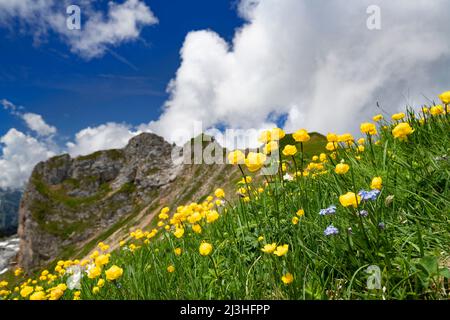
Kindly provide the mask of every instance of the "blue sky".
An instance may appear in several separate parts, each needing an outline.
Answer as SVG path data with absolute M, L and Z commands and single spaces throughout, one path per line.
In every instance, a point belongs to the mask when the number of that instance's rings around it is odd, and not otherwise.
M 235 28 L 244 23 L 237 15 L 235 2 L 228 0 L 196 0 L 192 1 L 178 0 L 146 0 L 159 20 L 158 24 L 143 29 L 138 40 L 111 48 L 113 53 L 106 53 L 103 57 L 94 59 L 88 61 L 70 52 L 70 48 L 52 32 L 43 44 L 35 45 L 31 34 L 23 34 L 0 27 L 0 53 L 1 57 L 0 72 L 0 99 L 6 99 L 17 105 L 24 106 L 28 112 L 40 113 L 48 123 L 57 127 L 61 136 L 71 136 L 81 129 L 90 126 L 96 126 L 109 121 L 130 123 L 135 125 L 158 118 L 163 104 L 167 97 L 166 87 L 180 65 L 179 51 L 188 32 L 193 30 L 212 29 L 228 40 L 232 38 Z M 0 135 L 5 134 L 12 126 L 25 130 L 23 121 L 0 108 Z M 129 61 L 131 66 L 114 57 L 114 52 Z M 106 1 L 102 1 L 102 7 L 106 7 Z

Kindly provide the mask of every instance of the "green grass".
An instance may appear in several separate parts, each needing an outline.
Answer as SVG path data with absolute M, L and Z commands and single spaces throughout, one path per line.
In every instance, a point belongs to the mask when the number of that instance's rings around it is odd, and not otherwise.
M 304 160 L 311 160 L 314 155 L 319 156 L 320 153 L 329 153 L 325 149 L 327 142 L 326 137 L 316 132 L 309 133 L 311 138 L 309 141 L 304 143 Z M 296 145 L 300 151 L 299 144 L 295 142 L 295 141 L 291 134 L 287 134 L 280 142 L 280 146 L 282 150 L 286 145 Z M 296 159 L 299 160 L 301 159 L 300 153 L 296 155 Z
M 144 242 L 144 238 L 130 241 L 141 248 L 132 252 L 126 248 L 113 252 L 109 263 L 104 270 L 114 264 L 124 268 L 123 276 L 113 282 L 108 282 L 96 295 L 91 292 L 98 279 L 82 278 L 82 299 L 368 299 L 448 299 L 450 273 L 449 269 L 450 217 L 450 161 L 450 115 L 430 116 L 421 124 L 416 116 L 409 110 L 406 119 L 415 131 L 404 141 L 394 138 L 391 132 L 396 123 L 381 122 L 371 144 L 366 141 L 364 152 L 358 152 L 354 144 L 349 148 L 339 148 L 335 156 L 329 154 L 323 169 L 292 181 L 281 182 L 278 174 L 267 178 L 267 185 L 256 178 L 250 185 L 252 192 L 250 202 L 245 202 L 234 194 L 227 194 L 227 206 L 219 208 L 220 216 L 216 222 L 209 223 L 203 219 L 199 222 L 203 230 L 201 234 L 193 233 L 188 219 L 181 223 L 185 230 L 184 237 L 176 238 L 172 232 L 158 227 L 158 235 L 148 242 Z M 338 198 L 345 193 L 369 189 L 373 177 L 382 177 L 383 183 L 380 194 L 373 200 L 363 201 L 356 207 L 345 207 Z M 290 245 L 287 254 L 279 257 L 262 251 L 263 246 L 271 243 Z M 379 270 L 380 288 L 368 286 L 369 270 Z M 199 246 L 204 240 L 214 246 L 210 256 L 199 255 Z M 341 160 L 351 167 L 345 175 L 337 175 L 333 169 Z M 336 214 L 321 216 L 319 211 L 332 205 L 336 206 Z M 323 232 L 331 224 L 339 230 L 339 234 L 327 236 Z M 319 138 L 317 148 L 306 158 L 323 151 L 324 139 Z M 300 208 L 306 212 L 296 225 L 291 222 Z M 293 274 L 293 282 L 285 285 L 280 278 L 288 273 Z M 185 217 L 196 211 L 210 212 L 205 203 L 203 210 L 192 204 L 192 212 L 187 212 Z M 180 257 L 174 254 L 175 247 L 183 249 Z M 71 298 L 74 294 L 67 290 L 63 298 Z M 167 266 L 175 266 L 175 272 L 169 274 Z M 367 210 L 367 216 L 358 215 L 361 210 Z M 257 187 L 264 187 L 264 192 L 256 193 Z M 178 209 L 173 206 L 172 215 Z
M 34 219 L 39 225 L 44 230 L 51 234 L 62 238 L 66 238 L 75 232 L 81 232 L 90 226 L 93 221 L 74 221 L 70 214 L 84 207 L 88 207 L 98 202 L 106 196 L 111 189 L 108 183 L 105 183 L 100 186 L 98 192 L 88 197 L 77 197 L 69 196 L 68 193 L 71 189 L 78 187 L 80 185 L 80 181 L 73 179 L 67 179 L 62 184 L 54 186 L 50 186 L 45 183 L 40 175 L 35 173 L 31 180 L 36 190 L 42 198 L 34 199 L 30 206 L 31 213 Z M 123 191 L 129 192 L 134 186 L 126 186 Z M 58 221 L 51 218 L 58 215 Z M 65 212 L 68 217 L 61 214 L 61 212 Z M 89 176 L 87 179 L 91 179 Z
M 89 155 L 76 157 L 76 160 L 81 161 L 96 160 L 102 156 L 104 155 L 111 159 L 112 160 L 119 160 L 124 158 L 124 155 L 122 150 L 116 149 L 112 149 L 110 150 L 102 151 L 98 151 Z

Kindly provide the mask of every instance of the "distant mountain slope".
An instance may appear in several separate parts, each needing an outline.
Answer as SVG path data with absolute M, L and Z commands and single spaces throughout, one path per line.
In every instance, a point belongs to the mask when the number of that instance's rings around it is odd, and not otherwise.
M 19 204 L 22 193 L 16 190 L 6 190 L 0 189 L 0 237 L 8 236 L 16 233 L 18 224 L 18 212 Z

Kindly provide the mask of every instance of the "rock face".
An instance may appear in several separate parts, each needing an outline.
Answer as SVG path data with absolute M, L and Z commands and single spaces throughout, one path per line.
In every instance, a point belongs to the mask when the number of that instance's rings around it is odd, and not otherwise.
M 19 264 L 25 268 L 30 269 L 49 262 L 63 252 L 70 253 L 74 245 L 87 239 L 101 230 L 109 227 L 125 215 L 129 214 L 144 202 L 150 200 L 153 191 L 169 183 L 175 179 L 179 170 L 171 161 L 172 146 L 160 137 L 153 134 L 146 133 L 133 138 L 124 149 L 101 151 L 88 156 L 83 156 L 73 159 L 68 155 L 59 156 L 38 164 L 35 168 L 23 196 L 20 206 L 19 231 L 20 243 Z
M 0 238 L 5 236 L 9 236 L 17 232 L 18 222 L 18 211 L 20 199 L 22 194 L 21 191 L 15 190 L 6 190 L 0 189 Z
M 51 262 L 55 259 L 83 257 L 100 241 L 104 241 L 112 236 L 121 237 L 126 234 L 116 234 L 134 227 L 145 227 L 142 223 L 151 221 L 150 217 L 166 205 L 174 207 L 209 194 L 219 185 L 225 188 L 224 184 L 229 181 L 230 188 L 234 188 L 234 183 L 239 177 L 237 170 L 232 166 L 214 164 L 210 165 L 187 164 L 180 159 L 186 159 L 188 152 L 180 153 L 176 161 L 172 161 L 172 152 L 174 147 L 158 136 L 150 133 L 144 133 L 131 139 L 124 149 L 100 151 L 90 155 L 73 159 L 68 155 L 61 155 L 40 163 L 35 167 L 20 203 L 18 234 L 20 238 L 19 265 L 30 271 Z

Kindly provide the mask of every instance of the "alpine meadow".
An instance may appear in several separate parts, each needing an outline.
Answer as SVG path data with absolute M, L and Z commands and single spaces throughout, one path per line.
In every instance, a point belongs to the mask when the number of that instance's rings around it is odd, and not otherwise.
M 289 134 L 278 128 L 262 132 L 260 139 L 262 146 L 255 152 L 227 151 L 228 166 L 235 166 L 241 175 L 232 192 L 225 192 L 220 183 L 215 186 L 215 191 L 202 199 L 173 207 L 168 203 L 147 227 L 136 229 L 115 243 L 100 242 L 86 258 L 56 261 L 46 269 L 27 276 L 20 267 L 1 282 L 0 296 L 4 299 L 56 300 L 64 299 L 309 299 L 448 299 L 450 271 L 450 188 L 450 91 L 440 95 L 440 103 L 421 107 L 419 113 L 408 108 L 404 113 L 375 115 L 371 121 L 360 125 L 361 136 L 358 140 L 350 134 L 328 134 L 323 144 L 312 147 L 310 134 L 305 128 Z M 275 164 L 279 170 L 272 175 L 264 174 L 270 155 L 277 152 L 279 156 Z

